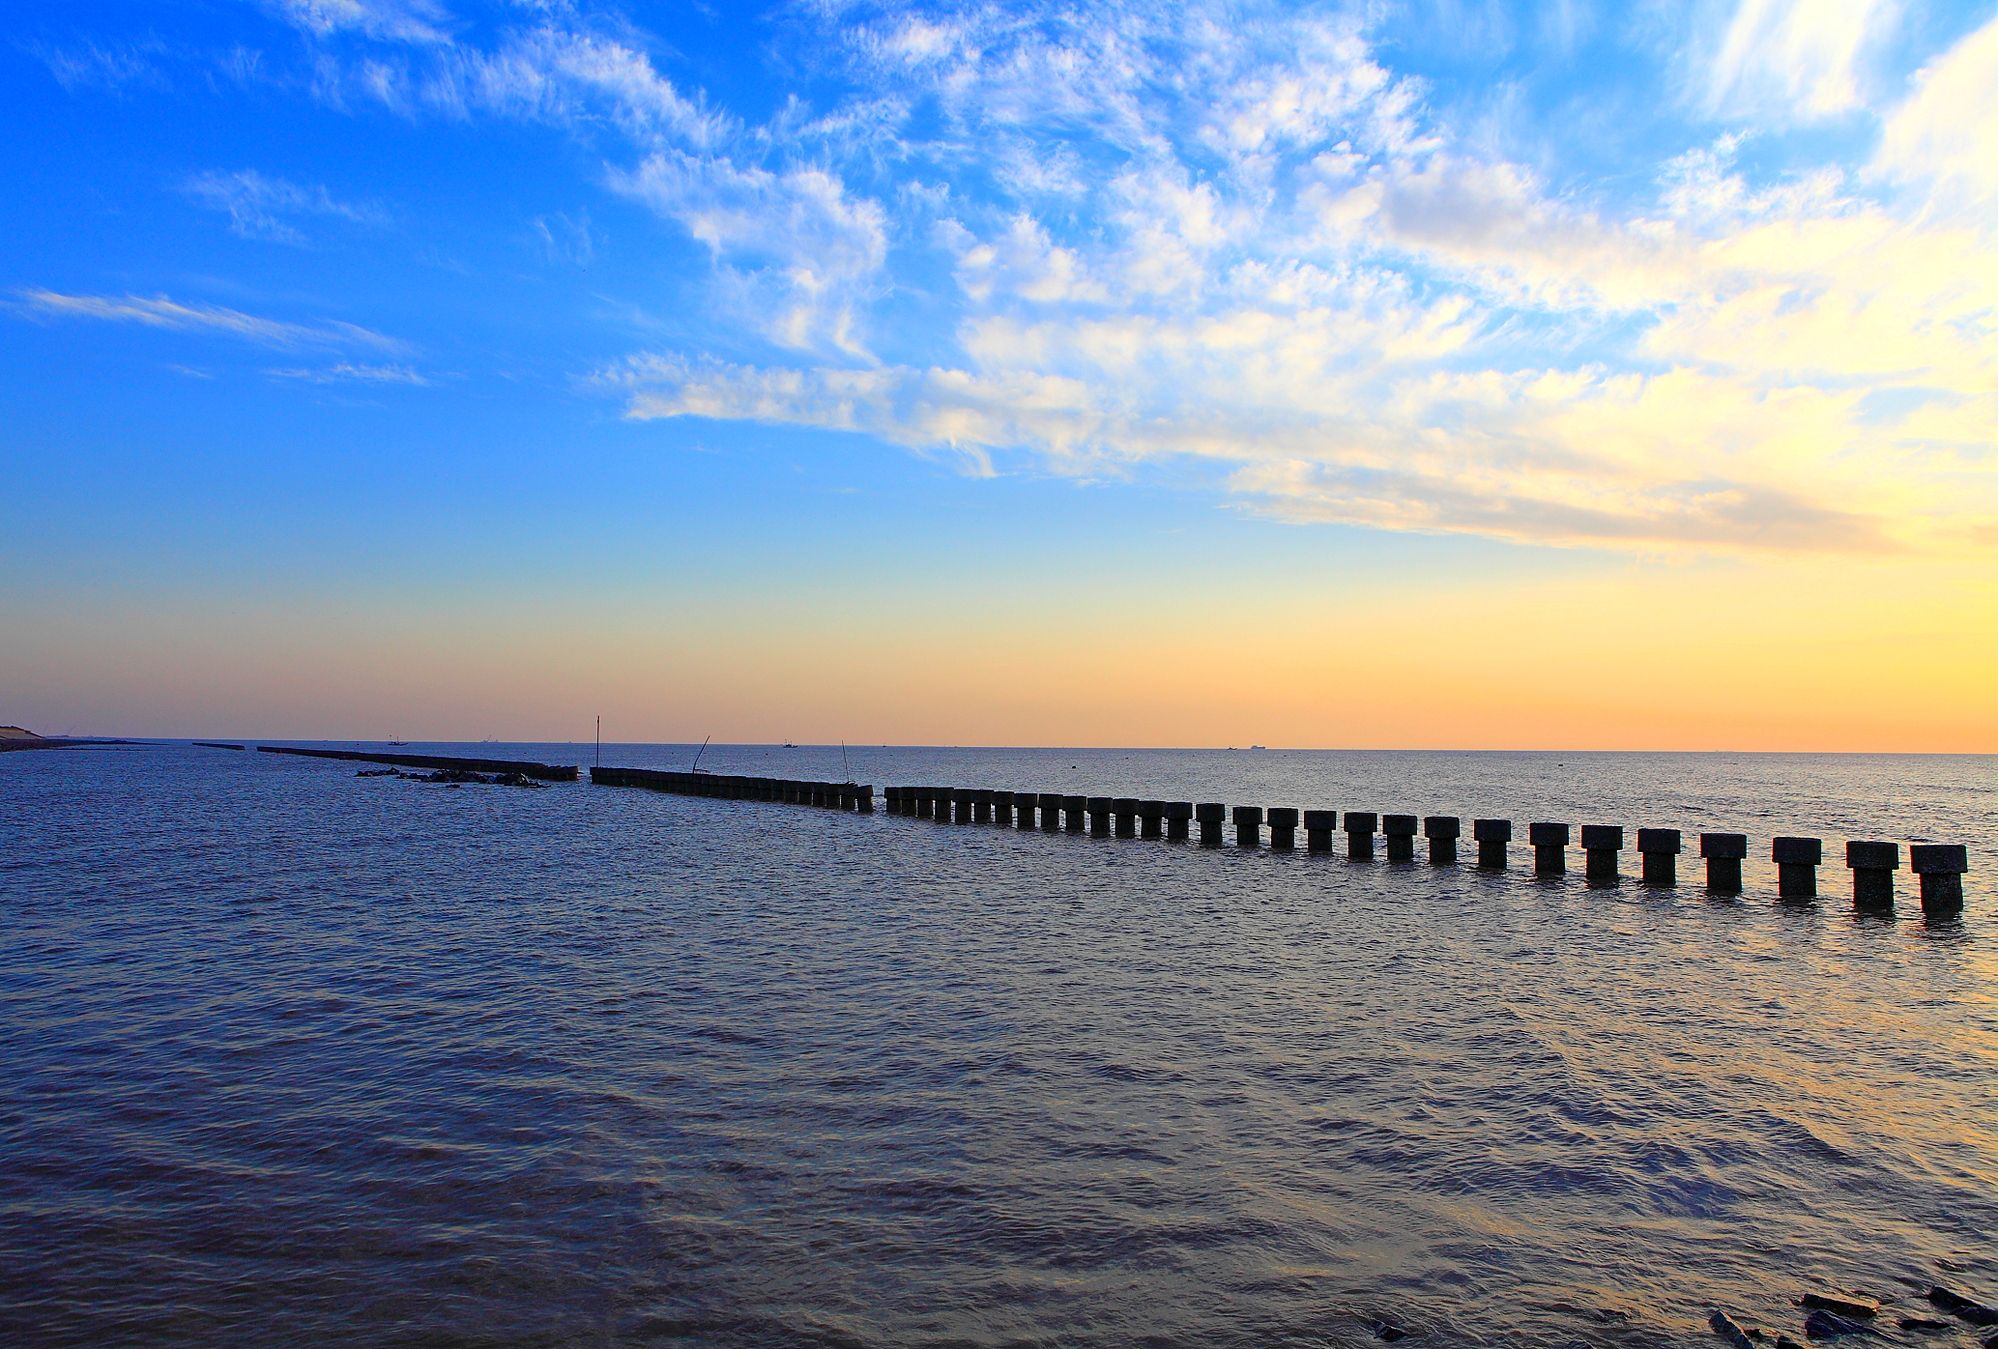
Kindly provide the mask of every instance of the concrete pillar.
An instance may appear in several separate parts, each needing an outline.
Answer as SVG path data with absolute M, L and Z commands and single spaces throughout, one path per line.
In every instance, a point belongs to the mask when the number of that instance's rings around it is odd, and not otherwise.
M 1473 834 L 1478 846 L 1478 868 L 1491 870 L 1504 869 L 1508 866 L 1507 848 L 1512 836 L 1512 822 L 1504 819 L 1476 818 L 1473 823 Z
M 1138 813 L 1140 824 L 1140 836 L 1145 839 L 1159 840 L 1163 835 L 1163 822 L 1166 803 L 1160 800 L 1141 800 L 1138 804 Z
M 1348 842 L 1348 855 L 1350 860 L 1371 860 L 1374 855 L 1374 836 L 1378 822 L 1376 813 L 1347 811 L 1344 817 L 1344 827 Z
M 1223 824 L 1226 818 L 1227 809 L 1224 803 L 1199 803 L 1194 808 L 1194 816 L 1199 825 L 1199 842 L 1205 847 L 1219 847 L 1223 841 Z
M 1637 846 L 1641 859 L 1641 878 L 1645 884 L 1657 886 L 1674 886 L 1676 882 L 1676 857 L 1682 850 L 1681 830 L 1672 829 L 1640 828 L 1637 833 Z
M 1016 828 L 1025 831 L 1034 829 L 1037 825 L 1036 810 L 1039 798 L 1037 793 L 1015 791 L 1013 795 Z
M 1166 836 L 1169 841 L 1187 841 L 1189 834 L 1189 824 L 1193 815 L 1193 804 L 1185 801 L 1170 801 L 1165 803 L 1163 813 L 1166 824 Z
M 874 791 L 871 784 L 859 784 L 853 788 L 854 810 L 858 813 L 874 813 Z
M 1307 851 L 1314 853 L 1330 852 L 1332 848 L 1332 835 L 1337 823 L 1337 812 L 1330 810 L 1304 810 L 1302 814 L 1302 821 L 1306 833 Z
M 916 814 L 920 819 L 935 819 L 940 800 L 938 789 L 926 786 L 916 788 Z
M 1296 832 L 1299 821 L 1299 811 L 1293 808 L 1276 807 L 1268 810 L 1267 816 L 1271 834 L 1270 845 L 1273 850 L 1285 852 L 1294 851 L 1296 844 Z
M 1040 793 L 1037 798 L 1041 816 L 1041 827 L 1044 832 L 1057 832 L 1061 830 L 1064 799 L 1060 794 Z
M 1387 814 L 1382 817 L 1381 826 L 1386 839 L 1387 859 L 1391 862 L 1412 862 L 1414 858 L 1414 844 L 1418 823 L 1417 817 L 1409 814 Z
M 1112 813 L 1114 820 L 1114 832 L 1118 838 L 1135 838 L 1137 831 L 1136 825 L 1139 802 L 1134 798 L 1115 798 L 1112 802 Z
M 1557 822 L 1534 822 L 1529 824 L 1529 841 L 1535 852 L 1535 874 L 1541 876 L 1550 876 L 1566 874 L 1565 849 L 1569 842 L 1570 825 Z
M 952 788 L 952 821 L 960 825 L 967 825 L 973 822 L 974 789 L 965 787 Z
M 1614 882 L 1619 876 L 1619 854 L 1624 842 L 1624 832 L 1622 826 L 1594 825 L 1582 825 L 1580 832 L 1580 841 L 1585 854 L 1585 878 L 1591 882 Z
M 1011 828 L 1013 820 L 1013 794 L 1010 790 L 996 790 L 990 791 L 992 815 L 992 822 L 997 826 Z
M 1865 910 L 1891 910 L 1894 906 L 1894 872 L 1900 866 L 1900 851 L 1898 843 L 1883 841 L 1849 841 L 1846 846 L 1847 864 L 1853 875 L 1854 907 Z
M 989 825 L 993 823 L 994 792 L 989 789 L 979 789 L 972 794 L 974 823 Z
M 1778 867 L 1780 899 L 1794 901 L 1813 900 L 1817 895 L 1817 869 L 1822 861 L 1822 843 L 1820 839 L 1807 837 L 1778 837 L 1772 840 L 1772 860 Z
M 1088 805 L 1087 797 L 1079 795 L 1065 795 L 1062 800 L 1066 831 L 1072 833 L 1082 833 L 1085 828 L 1085 816 Z
M 1710 893 L 1732 895 L 1742 891 L 1742 862 L 1747 852 L 1747 838 L 1745 834 L 1725 833 L 1701 833 L 1701 854 L 1707 864 L 1707 888 Z
M 809 805 L 823 808 L 827 803 L 827 784 L 819 782 L 810 783 L 809 796 Z
M 1098 837 L 1108 837 L 1111 831 L 1111 819 L 1112 799 L 1105 797 L 1088 797 L 1087 804 L 1091 835 Z
M 1967 870 L 1967 849 L 1964 845 L 1914 844 L 1909 847 L 1910 867 L 1919 877 L 1922 910 L 1926 917 L 1932 920 L 1954 918 L 1960 914 L 1962 906 L 1962 876 Z
M 1458 842 L 1461 831 L 1461 818 L 1453 816 L 1428 816 L 1423 819 L 1424 833 L 1428 840 L 1428 854 L 1431 865 L 1456 865 L 1458 858 Z
M 902 793 L 903 789 L 897 786 L 890 786 L 885 788 L 883 793 L 886 813 L 899 816 L 902 812 Z
M 1257 848 L 1261 843 L 1261 830 L 1263 819 L 1263 808 L 1256 806 L 1236 806 L 1232 811 L 1238 847 Z

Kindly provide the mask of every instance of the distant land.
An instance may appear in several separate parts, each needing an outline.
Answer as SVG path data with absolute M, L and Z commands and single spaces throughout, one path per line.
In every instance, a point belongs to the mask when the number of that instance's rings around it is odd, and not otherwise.
M 0 726 L 0 740 L 39 740 L 44 738 L 37 734 L 18 726 L 10 725 Z

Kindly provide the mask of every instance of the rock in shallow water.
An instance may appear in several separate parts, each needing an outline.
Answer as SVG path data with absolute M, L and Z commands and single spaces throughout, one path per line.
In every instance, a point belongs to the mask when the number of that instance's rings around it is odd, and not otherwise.
M 1942 1286 L 1932 1286 L 1927 1295 L 1930 1302 L 1968 1322 L 1978 1325 L 1998 1325 L 1998 1310 Z
M 1877 1299 L 1849 1293 L 1813 1290 L 1805 1293 L 1800 1300 L 1801 1305 L 1808 1309 L 1823 1309 L 1846 1317 L 1871 1318 L 1878 1315 L 1881 1306 Z
M 1876 1336 L 1880 1333 L 1860 1321 L 1827 1310 L 1819 1309 L 1810 1312 L 1804 1323 L 1805 1334 L 1812 1339 L 1840 1338 L 1853 1335 Z
M 1716 1310 L 1710 1316 L 1709 1323 L 1714 1332 L 1736 1349 L 1753 1349 L 1754 1343 L 1750 1336 L 1742 1327 L 1723 1311 Z

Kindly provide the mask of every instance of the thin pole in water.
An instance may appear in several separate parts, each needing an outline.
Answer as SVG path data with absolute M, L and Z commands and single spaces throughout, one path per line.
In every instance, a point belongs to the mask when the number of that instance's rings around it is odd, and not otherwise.
M 601 716 L 599 713 L 596 717 L 596 739 L 595 762 L 597 766 L 601 766 Z

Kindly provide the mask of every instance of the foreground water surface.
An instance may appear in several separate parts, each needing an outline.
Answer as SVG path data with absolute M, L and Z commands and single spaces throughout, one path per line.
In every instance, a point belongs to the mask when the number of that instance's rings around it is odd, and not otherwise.
M 1794 1296 L 1819 1283 L 1901 1298 L 1883 1319 L 1889 1341 L 1974 1345 L 1968 1330 L 1903 1337 L 1895 1317 L 1929 1312 L 1909 1283 L 1942 1280 L 1998 1301 L 1998 861 L 1991 844 L 1998 765 L 1992 758 L 849 750 L 856 779 L 1748 831 L 1755 841 L 1741 899 L 1505 874 L 1062 836 L 572 785 L 530 790 L 356 778 L 354 765 L 176 746 L 0 754 L 0 1341 L 28 1344 L 1370 1344 L 1386 1322 L 1425 1344 L 1637 1346 L 1707 1342 L 1711 1307 L 1802 1338 Z M 1906 872 L 1897 917 L 1856 917 L 1836 859 L 1815 907 L 1775 904 L 1765 839 L 1786 832 L 1847 836 L 1968 842 L 1973 858 L 1961 923 L 1924 924 Z M 717 771 L 844 779 L 840 750 L 717 748 L 702 760 Z M 605 763 L 684 768 L 689 748 L 609 745 Z M 588 763 L 587 747 L 483 745 L 480 753 Z

